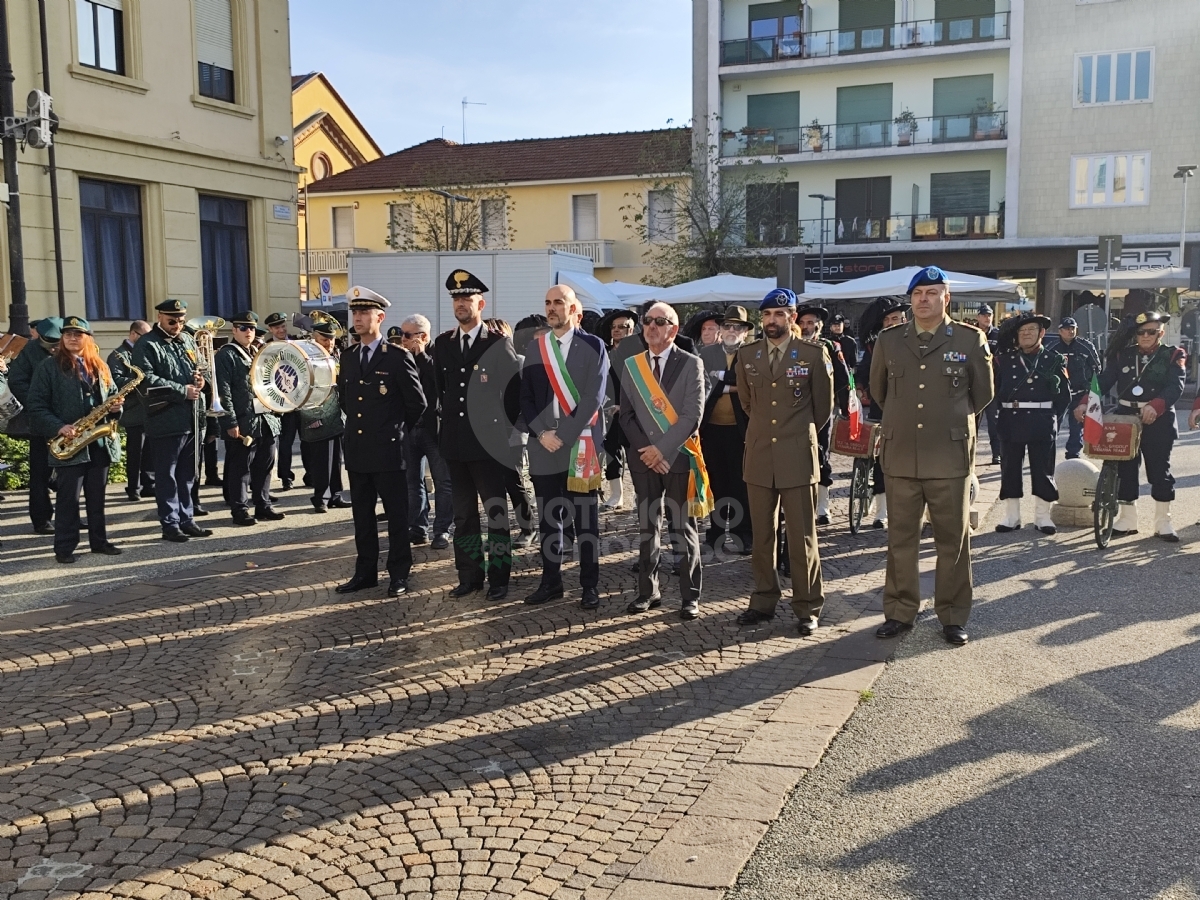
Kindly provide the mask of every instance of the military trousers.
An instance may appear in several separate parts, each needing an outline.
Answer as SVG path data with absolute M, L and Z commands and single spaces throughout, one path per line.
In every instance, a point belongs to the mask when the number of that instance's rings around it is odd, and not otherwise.
M 280 418 L 281 429 L 277 444 L 277 473 L 282 482 L 294 482 L 294 473 L 292 469 L 292 459 L 295 440 L 298 434 L 300 426 L 300 417 L 298 412 L 283 414 Z
M 933 530 L 936 553 L 935 611 L 942 625 L 966 626 L 973 596 L 970 548 L 969 501 L 970 477 L 920 480 L 887 475 L 885 488 L 889 514 L 887 563 L 883 602 L 885 618 L 912 624 L 918 615 L 921 599 L 919 572 L 919 559 L 922 515 L 927 505 Z
M 791 606 L 801 620 L 820 615 L 824 601 L 823 584 L 816 529 L 816 485 L 804 485 L 788 489 L 746 484 L 753 531 L 752 565 L 755 587 L 750 599 L 750 608 L 772 615 L 782 595 L 780 578 L 777 566 L 777 542 L 776 537 L 781 507 L 786 520 L 788 552 L 791 566 L 792 594 Z
M 408 495 L 404 472 L 399 470 L 384 472 L 361 473 L 350 470 L 348 474 L 350 487 L 356 551 L 355 576 L 369 578 L 377 577 L 379 545 L 376 505 L 377 498 L 382 502 L 387 519 L 389 547 L 386 568 L 391 578 L 409 578 L 413 560 L 408 525 Z
M 1140 494 L 1139 471 L 1144 461 L 1147 482 L 1151 485 L 1151 496 L 1156 501 L 1167 502 L 1175 500 L 1175 480 L 1171 471 L 1170 458 L 1173 446 L 1178 434 L 1174 408 L 1151 424 L 1143 426 L 1139 455 L 1133 459 L 1118 463 L 1119 482 L 1118 497 L 1121 502 L 1135 502 Z
M 54 509 L 50 494 L 51 474 L 50 458 L 47 439 L 33 436 L 29 441 L 28 469 L 29 473 L 29 487 L 28 508 L 30 520 L 35 527 L 40 527 L 51 523 L 54 513 Z
M 1025 454 L 1028 448 L 1032 494 L 1036 497 L 1051 502 L 1058 501 L 1058 492 L 1053 477 L 1056 446 L 1054 440 L 1024 442 L 1006 441 L 1002 444 L 1002 474 L 1000 499 L 1022 498 L 1023 494 L 1023 475 Z
M 454 541 L 455 565 L 460 583 L 481 586 L 486 578 L 493 587 L 507 587 L 511 572 L 512 557 L 506 488 L 510 470 L 493 458 L 480 460 L 448 460 L 452 489 L 454 516 Z M 480 502 L 487 520 L 487 546 L 483 543 L 480 519 Z

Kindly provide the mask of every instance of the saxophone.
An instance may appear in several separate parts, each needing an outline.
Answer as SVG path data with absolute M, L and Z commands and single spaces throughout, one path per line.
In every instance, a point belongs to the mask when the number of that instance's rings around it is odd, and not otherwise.
M 122 404 L 125 398 L 134 391 L 144 378 L 144 372 L 130 364 L 128 367 L 133 374 L 133 379 L 112 396 L 74 423 L 77 434 L 70 440 L 61 435 L 55 436 L 49 443 L 50 452 L 57 460 L 68 460 L 96 441 L 114 434 L 118 427 L 118 422 L 114 421 L 105 422 L 113 409 Z

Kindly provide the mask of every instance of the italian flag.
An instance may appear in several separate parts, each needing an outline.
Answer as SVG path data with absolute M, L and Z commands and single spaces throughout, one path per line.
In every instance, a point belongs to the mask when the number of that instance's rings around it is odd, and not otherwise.
M 850 441 L 858 441 L 861 427 L 862 411 L 861 404 L 857 393 L 854 375 L 849 373 L 849 389 L 848 406 Z
M 1087 404 L 1083 430 L 1083 440 L 1093 446 L 1102 442 L 1103 424 L 1103 417 L 1101 403 L 1101 397 L 1097 377 L 1093 374 Z

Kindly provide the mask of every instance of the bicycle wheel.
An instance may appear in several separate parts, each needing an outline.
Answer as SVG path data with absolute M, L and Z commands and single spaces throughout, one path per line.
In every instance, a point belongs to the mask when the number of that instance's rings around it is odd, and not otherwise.
M 1109 545 L 1118 508 L 1117 490 L 1118 486 L 1117 464 L 1107 460 L 1103 465 L 1099 476 L 1093 503 L 1094 535 L 1099 549 L 1105 549 Z
M 851 534 L 856 534 L 860 531 L 862 522 L 867 514 L 871 501 L 871 490 L 870 481 L 872 469 L 871 459 L 857 458 L 854 463 L 849 498 L 849 525 Z

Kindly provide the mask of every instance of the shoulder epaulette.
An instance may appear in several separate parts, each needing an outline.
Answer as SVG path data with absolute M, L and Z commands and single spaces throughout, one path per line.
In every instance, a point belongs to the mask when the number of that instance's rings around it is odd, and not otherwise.
M 952 325 L 963 326 L 974 330 L 986 336 L 986 332 L 982 328 L 976 324 L 964 321 L 952 321 Z
M 796 339 L 802 343 L 817 347 L 824 349 L 829 349 L 827 340 L 816 338 L 797 337 Z
M 438 339 L 445 337 L 445 338 L 449 338 L 453 333 L 455 329 L 450 329 L 443 333 L 438 336 Z
M 892 331 L 898 328 L 904 327 L 907 323 L 898 323 L 891 326 L 888 326 L 882 329 L 879 333 L 882 334 L 886 332 Z

